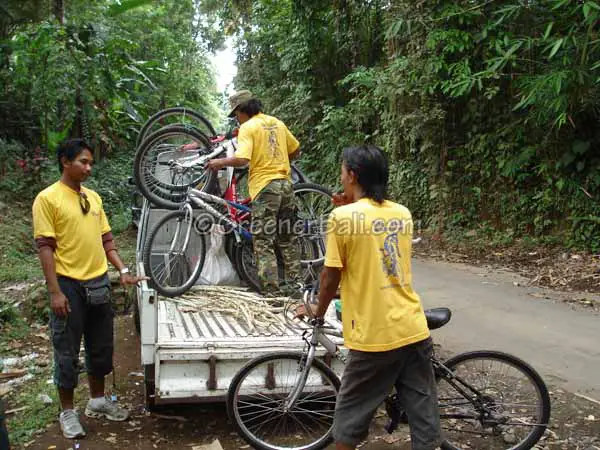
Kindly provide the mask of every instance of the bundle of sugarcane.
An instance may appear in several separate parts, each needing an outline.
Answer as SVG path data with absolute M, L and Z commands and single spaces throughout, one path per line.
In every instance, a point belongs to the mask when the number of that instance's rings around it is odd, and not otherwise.
M 167 299 L 177 304 L 180 311 L 185 312 L 197 312 L 208 311 L 226 314 L 245 321 L 250 332 L 254 332 L 257 327 L 266 328 L 271 325 L 280 324 L 282 316 L 290 306 L 290 297 L 264 297 L 242 288 L 219 286 L 207 286 L 199 285 L 192 288 L 180 297 Z

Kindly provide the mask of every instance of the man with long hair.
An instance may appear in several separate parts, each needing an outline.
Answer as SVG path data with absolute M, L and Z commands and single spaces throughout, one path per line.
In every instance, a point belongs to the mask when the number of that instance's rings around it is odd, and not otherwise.
M 433 347 L 420 298 L 412 288 L 411 251 L 413 223 L 408 208 L 385 199 L 389 174 L 387 158 L 379 148 L 369 145 L 345 148 L 342 156 L 341 179 L 344 191 L 333 199 L 340 206 L 332 211 L 329 217 L 325 262 L 325 266 L 321 274 L 318 306 L 314 305 L 312 314 L 318 318 L 324 315 L 340 284 L 344 343 L 350 350 L 337 401 L 334 420 L 334 435 L 337 450 L 352 450 L 367 437 L 369 425 L 375 412 L 390 392 L 395 387 L 407 414 L 411 435 L 412 448 L 416 450 L 432 450 L 438 447 L 440 440 L 440 427 L 435 378 L 430 359 Z M 308 313 L 303 306 L 296 311 L 299 317 Z

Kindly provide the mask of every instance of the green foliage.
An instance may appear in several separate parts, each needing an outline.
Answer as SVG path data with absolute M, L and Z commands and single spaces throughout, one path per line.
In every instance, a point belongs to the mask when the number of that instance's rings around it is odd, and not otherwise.
M 23 318 L 18 309 L 11 305 L 7 305 L 4 299 L 0 299 L 0 328 L 1 332 L 0 343 L 5 349 L 5 344 L 13 340 L 22 340 L 27 336 L 30 330 L 29 326 Z
M 10 206 L 6 205 L 0 212 L 0 235 L 4 237 L 0 242 L 0 282 L 28 280 L 42 276 L 41 268 L 37 258 L 32 234 L 31 211 L 31 203 L 23 203 L 13 200 Z
M 132 158 L 131 154 L 124 152 L 120 152 L 102 161 L 94 166 L 92 175 L 86 183 L 86 187 L 95 190 L 100 196 L 110 224 L 114 233 L 119 233 L 125 230 L 131 224 L 131 215 L 130 211 L 132 187 L 128 184 L 127 180 L 131 176 Z
M 0 79 L 6 98 L 10 98 L 14 107 L 27 111 L 40 122 L 29 125 L 39 129 L 40 144 L 52 150 L 65 136 L 82 136 L 97 149 L 97 160 L 118 148 L 132 148 L 138 129 L 147 117 L 166 106 L 186 105 L 198 110 L 214 120 L 219 117 L 218 100 L 212 69 L 209 65 L 202 32 L 206 30 L 197 19 L 197 6 L 193 0 L 164 2 L 132 0 L 118 2 L 104 0 L 98 2 L 74 1 L 66 3 L 67 26 L 57 23 L 52 15 L 31 24 L 26 21 L 16 27 L 0 49 L 0 57 L 8 63 L 0 67 Z M 210 39 L 216 39 L 216 33 L 211 32 Z
M 16 446 L 21 445 L 31 440 L 37 431 L 44 428 L 49 424 L 57 420 L 57 409 L 56 405 L 58 401 L 57 392 L 53 385 L 48 385 L 46 381 L 51 375 L 51 365 L 42 369 L 38 369 L 34 381 L 26 384 L 24 389 L 19 394 L 17 400 L 19 407 L 27 407 L 27 410 L 16 414 L 10 418 L 9 425 L 9 436 L 11 445 Z M 46 394 L 53 400 L 53 404 L 45 404 L 37 397 L 41 394 Z
M 201 17 L 199 2 L 192 0 L 126 0 L 74 1 L 64 2 L 64 24 L 55 17 L 54 2 L 40 2 L 36 0 L 11 1 L 1 7 L 0 22 L 0 123 L 0 192 L 11 208 L 23 209 L 28 220 L 16 227 L 20 235 L 31 237 L 30 206 L 35 194 L 58 178 L 54 152 L 59 142 L 68 137 L 82 137 L 94 148 L 97 165 L 89 185 L 101 195 L 114 232 L 127 229 L 130 222 L 129 206 L 131 199 L 127 178 L 131 175 L 134 146 L 138 130 L 149 116 L 167 106 L 184 105 L 194 108 L 216 123 L 222 115 L 220 94 L 216 92 L 213 70 L 208 61 L 208 52 L 221 44 L 223 32 Z M 18 245 L 0 244 L 2 260 L 1 280 L 28 278 L 40 273 L 28 263 L 32 250 L 31 241 L 18 238 Z M 12 212 L 0 214 L 0 231 L 13 225 Z M 24 249 L 21 242 L 28 242 Z
M 378 1 L 309 2 L 229 1 L 219 8 L 223 20 L 237 30 L 239 71 L 235 87 L 251 89 L 262 98 L 268 110 L 283 119 L 299 137 L 305 152 L 303 164 L 317 180 L 330 184 L 338 177 L 340 149 L 352 143 L 374 142 L 387 150 L 392 168 L 390 188 L 392 197 L 406 204 L 423 223 L 437 232 L 458 236 L 474 228 L 494 242 L 504 243 L 524 237 L 594 250 L 600 250 L 600 153 L 600 41 L 596 33 L 600 10 L 598 2 L 569 0 L 484 2 L 436 0 L 421 3 L 408 0 Z

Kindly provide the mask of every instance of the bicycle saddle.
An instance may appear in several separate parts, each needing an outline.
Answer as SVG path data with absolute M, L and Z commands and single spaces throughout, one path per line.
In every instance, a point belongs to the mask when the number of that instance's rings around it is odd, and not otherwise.
M 438 308 L 434 308 L 425 310 L 425 314 L 427 321 L 428 329 L 432 330 L 440 328 L 450 321 L 452 313 L 450 309 L 445 307 Z

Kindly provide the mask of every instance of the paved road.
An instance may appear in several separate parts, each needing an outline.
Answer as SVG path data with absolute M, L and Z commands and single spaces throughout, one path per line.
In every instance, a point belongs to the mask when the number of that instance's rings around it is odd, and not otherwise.
M 524 282 L 515 275 L 462 265 L 436 262 L 417 259 L 414 263 L 414 286 L 421 296 L 425 307 L 448 306 L 453 310 L 452 321 L 442 329 L 434 331 L 436 341 L 452 352 L 482 349 L 494 349 L 511 353 L 524 359 L 536 368 L 549 383 L 561 385 L 572 391 L 582 393 L 600 400 L 600 314 L 584 308 L 574 308 L 560 300 L 570 295 L 581 297 L 581 294 L 565 294 L 523 286 Z M 551 299 L 538 298 L 547 294 Z

